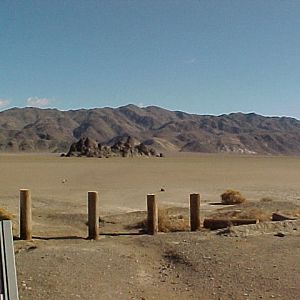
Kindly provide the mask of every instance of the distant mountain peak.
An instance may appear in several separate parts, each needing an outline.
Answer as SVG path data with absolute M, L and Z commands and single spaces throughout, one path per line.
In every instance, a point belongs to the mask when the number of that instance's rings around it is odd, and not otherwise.
M 0 151 L 66 151 L 71 143 L 83 137 L 89 137 L 100 143 L 107 143 L 117 137 L 129 135 L 156 148 L 161 151 L 226 152 L 251 154 L 255 153 L 268 154 L 300 154 L 300 121 L 287 117 L 264 117 L 253 112 L 247 113 L 237 112 L 218 116 L 189 114 L 181 111 L 171 111 L 156 106 L 140 107 L 132 103 L 118 108 L 102 108 L 61 111 L 56 109 L 24 108 L 14 108 L 0 112 Z

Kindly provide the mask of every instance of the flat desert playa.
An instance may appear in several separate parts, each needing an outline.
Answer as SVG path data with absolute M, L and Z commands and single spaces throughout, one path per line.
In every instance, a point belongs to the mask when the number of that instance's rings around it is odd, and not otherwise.
M 183 155 L 175 157 L 155 158 L 112 158 L 108 159 L 86 158 L 61 158 L 56 155 L 31 154 L 23 155 L 17 154 L 13 155 L 5 154 L 0 156 L 1 171 L 0 175 L 1 193 L 0 198 L 2 205 L 16 213 L 18 204 L 19 189 L 26 188 L 31 190 L 34 203 L 37 207 L 45 205 L 49 209 L 56 209 L 63 212 L 66 207 L 68 212 L 85 212 L 87 191 L 98 191 L 101 199 L 101 213 L 107 214 L 145 209 L 145 198 L 148 193 L 157 194 L 159 201 L 166 205 L 187 206 L 189 193 L 200 193 L 203 202 L 216 202 L 220 200 L 220 193 L 229 188 L 238 189 L 245 195 L 248 200 L 258 200 L 263 197 L 270 197 L 276 200 L 293 201 L 300 201 L 300 188 L 299 184 L 300 170 L 300 157 L 243 156 L 217 155 Z M 162 187 L 166 192 L 159 192 Z
M 1 206 L 15 214 L 16 234 L 18 233 L 19 189 L 30 189 L 32 194 L 33 241 L 15 241 L 16 260 L 20 299 L 166 299 L 171 297 L 177 299 L 299 299 L 300 249 L 299 230 L 281 237 L 266 235 L 242 237 L 219 236 L 208 231 L 175 233 L 161 233 L 155 236 L 141 235 L 101 235 L 98 241 L 86 241 L 87 191 L 98 191 L 100 196 L 100 215 L 106 222 L 103 230 L 125 229 L 116 223 L 128 223 L 136 211 L 146 211 L 146 195 L 150 193 L 156 194 L 160 206 L 179 208 L 187 212 L 190 193 L 201 193 L 201 212 L 208 213 L 221 207 L 208 204 L 220 201 L 220 194 L 229 188 L 237 189 L 247 198 L 247 202 L 259 203 L 262 197 L 271 197 L 273 203 L 300 204 L 300 157 L 291 157 L 183 154 L 161 158 L 114 158 L 106 159 L 84 158 L 63 158 L 53 154 L 0 154 L 0 166 Z

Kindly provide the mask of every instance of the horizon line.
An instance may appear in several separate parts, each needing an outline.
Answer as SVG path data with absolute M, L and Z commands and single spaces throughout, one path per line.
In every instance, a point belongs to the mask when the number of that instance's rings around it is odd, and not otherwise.
M 0 114 L 10 110 L 19 109 L 26 109 L 49 110 L 55 110 L 63 112 L 76 111 L 84 110 L 89 111 L 87 110 L 104 109 L 117 109 L 132 106 L 139 109 L 157 108 L 171 112 L 175 112 L 184 113 L 189 115 L 204 116 L 211 116 L 215 117 L 228 116 L 232 114 L 238 114 L 249 115 L 253 114 L 259 116 L 273 118 L 287 118 L 294 119 L 300 121 L 297 117 L 293 116 L 281 115 L 264 114 L 254 111 L 233 111 L 225 113 L 218 114 L 208 113 L 200 113 L 190 112 L 182 110 L 175 110 L 155 105 L 140 106 L 140 105 L 129 103 L 128 104 L 117 106 L 89 107 L 91 108 L 79 107 L 77 108 L 63 109 L 56 107 L 48 107 L 26 106 L 15 106 L 7 108 L 0 110 Z

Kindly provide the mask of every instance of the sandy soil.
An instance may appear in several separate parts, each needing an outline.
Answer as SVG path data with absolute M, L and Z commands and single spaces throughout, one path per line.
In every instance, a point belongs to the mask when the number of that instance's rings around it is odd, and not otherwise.
M 33 208 L 33 242 L 15 241 L 16 258 L 20 299 L 166 299 L 171 297 L 177 299 L 299 299 L 300 249 L 299 229 L 280 237 L 270 234 L 257 236 L 233 237 L 202 231 L 195 233 L 171 233 L 154 236 L 138 235 L 138 229 L 129 230 L 128 226 L 145 217 L 143 213 L 129 213 L 145 210 L 147 193 L 156 193 L 161 205 L 175 207 L 183 214 L 187 214 L 189 193 L 200 192 L 202 199 L 202 216 L 213 214 L 222 207 L 209 204 L 219 201 L 219 195 L 228 188 L 239 189 L 250 203 L 256 204 L 261 208 L 260 198 L 269 196 L 273 199 L 270 210 L 298 209 L 300 202 L 300 157 L 264 157 L 242 156 L 200 155 L 146 159 L 124 159 L 62 158 L 52 155 L 0 155 L 1 172 L 0 177 L 1 194 L 0 204 L 18 216 L 19 189 L 28 188 L 32 190 Z M 90 189 L 99 191 L 101 202 L 100 209 L 102 232 L 99 241 L 86 241 L 86 194 Z M 122 235 L 112 234 L 121 231 Z

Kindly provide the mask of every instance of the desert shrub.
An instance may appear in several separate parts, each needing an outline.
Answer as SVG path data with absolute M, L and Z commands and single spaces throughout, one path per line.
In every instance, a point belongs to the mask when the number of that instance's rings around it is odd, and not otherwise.
M 5 220 L 13 220 L 13 216 L 10 212 L 3 208 L 0 208 L 0 221 Z
M 233 190 L 228 190 L 221 194 L 221 200 L 223 204 L 239 204 L 245 202 L 246 200 L 241 194 L 239 191 Z
M 270 212 L 265 212 L 264 210 L 257 208 L 252 208 L 248 209 L 229 211 L 219 211 L 211 215 L 210 217 L 217 220 L 218 219 L 256 219 L 260 221 L 260 222 L 267 221 L 271 220 L 272 213 Z
M 171 213 L 165 208 L 159 208 L 158 211 L 158 231 L 161 232 L 168 232 L 185 231 L 189 231 L 189 220 L 182 215 L 169 214 Z M 147 218 L 142 220 L 141 220 L 133 224 L 126 226 L 126 229 L 138 229 L 142 232 L 147 232 Z
M 271 216 L 272 214 L 261 209 L 257 208 L 253 208 L 241 212 L 239 216 L 239 218 L 244 219 L 255 219 L 261 221 L 259 222 L 269 221 L 271 220 Z
M 168 232 L 185 231 L 189 230 L 189 222 L 181 215 L 170 215 L 167 210 L 168 209 L 159 208 L 158 213 L 158 230 L 161 232 Z

